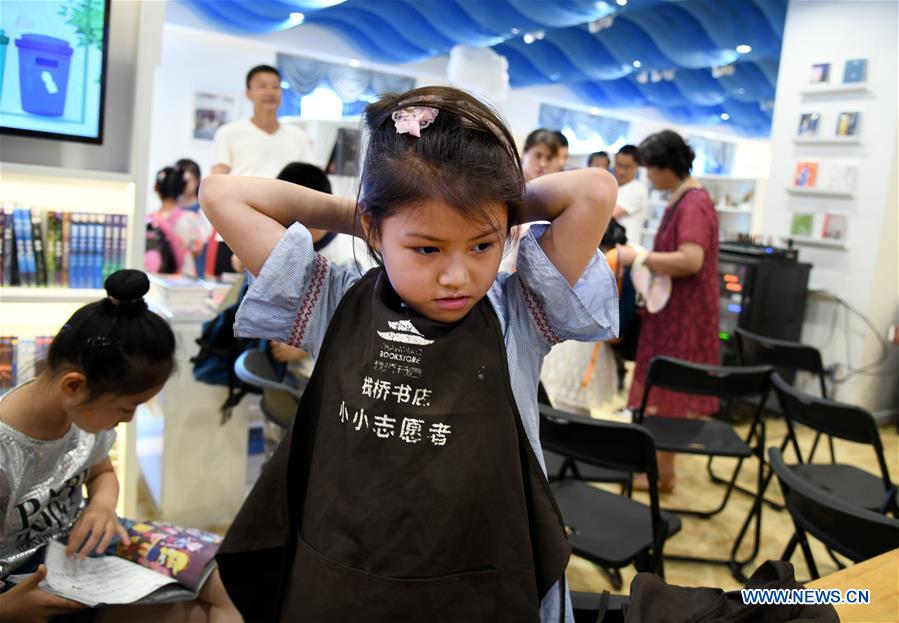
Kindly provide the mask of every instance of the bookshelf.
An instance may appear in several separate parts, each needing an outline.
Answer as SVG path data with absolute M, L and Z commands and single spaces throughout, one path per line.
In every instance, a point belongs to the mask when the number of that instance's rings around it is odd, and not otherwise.
M 0 162 L 0 206 L 6 214 L 4 225 L 11 222 L 13 210 L 27 208 L 41 221 L 41 236 L 46 241 L 48 216 L 50 212 L 88 215 L 99 227 L 101 218 L 105 225 L 107 215 L 122 215 L 126 217 L 122 233 L 124 248 L 119 250 L 120 262 L 124 267 L 141 266 L 144 229 L 135 225 L 144 221 L 136 212 L 135 184 L 131 176 L 127 174 Z M 21 362 L 17 361 L 16 378 L 10 379 L 14 385 L 25 381 L 35 373 L 35 345 L 37 336 L 54 336 L 64 322 L 80 307 L 105 296 L 105 290 L 96 287 L 74 288 L 61 285 L 10 286 L 6 280 L 0 288 L 0 336 L 17 336 L 19 345 L 24 343 Z M 134 517 L 137 511 L 138 470 L 136 454 L 136 427 L 130 423 L 118 425 L 116 443 L 110 454 L 120 480 L 120 493 L 117 511 L 122 516 Z M 95 252 L 105 252 L 105 248 L 96 247 Z M 4 254 L 9 250 L 3 245 Z

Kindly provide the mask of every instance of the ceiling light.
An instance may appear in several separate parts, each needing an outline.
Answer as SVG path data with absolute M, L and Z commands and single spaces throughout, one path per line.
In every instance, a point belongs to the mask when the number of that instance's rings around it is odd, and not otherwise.
M 529 45 L 533 43 L 535 39 L 534 35 L 530 33 L 526 33 L 523 37 L 523 39 L 524 43 Z
M 291 12 L 289 15 L 289 19 L 297 24 L 303 23 L 305 17 L 303 13 L 299 12 Z
M 360 62 L 359 60 L 354 58 L 349 60 L 348 63 L 351 67 L 358 67 L 360 66 Z
M 752 51 L 752 47 L 750 45 L 746 44 L 741 44 L 736 46 L 736 51 L 741 54 L 746 54 Z
M 285 81 L 281 81 L 280 85 L 282 89 L 288 90 L 289 88 L 290 90 L 290 86 L 289 82 Z
M 616 3 L 620 6 L 626 6 L 628 2 L 628 0 L 616 0 Z
M 537 31 L 534 35 L 537 40 L 543 40 L 545 36 L 545 31 Z
M 591 114 L 595 115 L 599 115 L 600 113 L 600 109 L 596 107 L 591 107 L 589 110 Z
M 641 61 L 637 60 L 634 60 L 632 64 L 634 68 L 638 68 L 639 69 L 642 65 Z
M 511 31 L 510 31 L 513 36 L 517 36 L 520 32 L 521 31 L 517 28 L 512 28 Z
M 721 113 L 720 116 L 721 120 L 726 121 L 730 119 L 730 115 L 729 114 L 725 112 L 726 113 Z

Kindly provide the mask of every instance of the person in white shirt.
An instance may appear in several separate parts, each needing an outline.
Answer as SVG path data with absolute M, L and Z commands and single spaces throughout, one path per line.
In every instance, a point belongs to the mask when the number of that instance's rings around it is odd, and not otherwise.
M 644 185 L 636 180 L 636 176 L 639 163 L 639 153 L 638 148 L 632 145 L 624 145 L 615 156 L 615 164 L 614 173 L 619 185 L 617 204 L 613 216 L 626 230 L 627 239 L 630 244 L 640 244 L 644 220 L 647 218 L 649 203 L 648 191 Z
M 218 129 L 214 137 L 214 162 L 211 173 L 274 178 L 288 163 L 296 161 L 307 162 L 311 159 L 312 151 L 310 140 L 304 131 L 296 126 L 280 123 L 276 115 L 282 100 L 281 77 L 277 69 L 268 65 L 258 65 L 249 71 L 246 78 L 246 97 L 255 105 L 252 118 L 226 124 Z

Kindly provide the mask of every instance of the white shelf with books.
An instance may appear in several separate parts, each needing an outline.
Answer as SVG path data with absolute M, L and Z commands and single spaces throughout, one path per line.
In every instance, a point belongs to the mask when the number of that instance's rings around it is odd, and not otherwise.
M 761 204 L 764 194 L 763 190 L 766 180 L 758 178 L 723 175 L 702 175 L 697 178 L 713 199 L 719 218 L 719 236 L 722 240 L 735 239 L 741 235 L 751 235 L 755 233 L 762 208 Z
M 142 219 L 136 214 L 135 185 L 130 175 L 125 174 L 0 162 L 0 360 L 0 394 L 41 373 L 50 341 L 70 316 L 81 306 L 106 296 L 102 286 L 105 276 L 116 269 L 140 265 L 139 256 L 143 248 L 144 229 L 134 224 Z M 117 442 L 111 454 L 121 485 L 118 512 L 124 516 L 135 516 L 138 480 L 135 427 L 130 423 L 117 427 Z

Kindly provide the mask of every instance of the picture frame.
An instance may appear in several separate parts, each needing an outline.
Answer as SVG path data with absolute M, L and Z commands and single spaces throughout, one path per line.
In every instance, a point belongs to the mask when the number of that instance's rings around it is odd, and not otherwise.
M 856 111 L 849 112 L 841 112 L 838 116 L 835 131 L 835 135 L 840 137 L 857 136 L 859 129 L 860 113 Z
M 796 213 L 792 216 L 790 228 L 790 236 L 808 237 L 812 236 L 814 229 L 815 214 L 810 213 Z
M 797 136 L 806 137 L 816 136 L 818 134 L 818 130 L 820 117 L 820 113 L 804 113 L 800 115 L 800 120 L 797 133 Z
M 867 79 L 867 59 L 851 59 L 846 61 L 844 68 L 843 79 L 843 84 L 864 83 Z
M 812 65 L 809 76 L 809 84 L 827 84 L 830 80 L 830 75 L 831 63 L 818 63 Z
M 192 136 L 195 140 L 204 141 L 212 141 L 218 128 L 236 119 L 237 97 L 229 94 L 215 93 L 208 91 L 197 91 L 194 95 L 194 112 L 192 116 Z
M 846 215 L 828 213 L 824 215 L 821 234 L 821 238 L 825 240 L 844 241 L 847 235 L 848 219 Z

